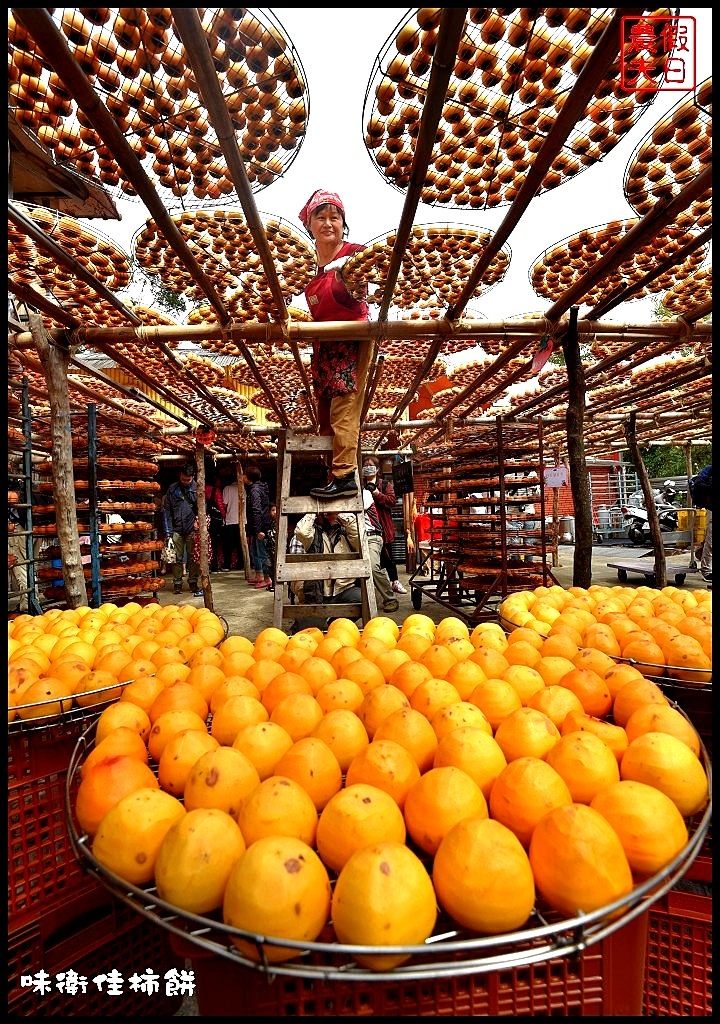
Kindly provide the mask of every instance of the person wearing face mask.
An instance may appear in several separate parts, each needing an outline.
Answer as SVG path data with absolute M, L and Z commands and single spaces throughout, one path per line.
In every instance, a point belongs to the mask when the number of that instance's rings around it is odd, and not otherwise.
M 331 479 L 327 485 L 311 488 L 310 495 L 322 500 L 358 494 L 357 457 L 361 414 L 371 354 L 371 344 L 357 339 L 344 338 L 340 340 L 314 340 L 311 369 L 314 392 L 317 404 L 320 434 L 333 436 Z M 314 241 L 318 266 L 316 274 L 304 291 L 311 317 L 318 322 L 370 320 L 367 302 L 352 297 L 344 282 L 342 272 L 348 258 L 366 246 L 345 240 L 348 232 L 343 202 L 336 193 L 316 189 L 300 213 L 300 220 Z
M 391 584 L 393 592 L 397 594 L 406 594 L 407 590 L 399 580 L 397 566 L 392 555 L 392 544 L 395 539 L 395 528 L 391 512 L 397 501 L 393 483 L 378 476 L 380 466 L 374 456 L 366 456 L 363 460 L 363 485 L 371 491 L 381 524 L 383 544 L 380 560 L 380 566 L 387 571 Z

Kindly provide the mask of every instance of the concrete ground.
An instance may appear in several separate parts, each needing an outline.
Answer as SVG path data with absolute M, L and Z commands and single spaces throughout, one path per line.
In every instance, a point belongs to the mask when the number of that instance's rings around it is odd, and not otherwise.
M 248 585 L 243 570 L 224 573 L 212 573 L 210 579 L 212 595 L 212 609 L 227 622 L 228 634 L 243 635 L 253 640 L 262 629 L 273 625 L 273 593 L 266 590 L 259 591 Z M 594 545 L 592 557 L 592 583 L 613 586 L 619 583 L 618 570 L 608 566 L 608 562 L 635 561 L 646 552 L 645 548 L 607 544 Z M 573 579 L 574 546 L 560 545 L 556 566 L 551 566 L 552 573 L 559 584 L 564 587 L 572 586 Z M 406 586 L 408 594 L 397 594 L 399 610 L 389 616 L 400 624 L 415 610 L 412 603 L 408 575 L 403 566 L 398 565 L 399 580 Z M 199 607 L 204 603 L 204 597 L 194 597 L 185 589 L 180 596 L 173 593 L 171 578 L 167 576 L 165 588 L 157 593 L 161 605 L 191 603 Z M 451 607 L 438 602 L 425 589 L 422 594 L 421 611 L 437 622 L 449 615 L 455 614 Z M 698 572 L 688 572 L 684 586 L 695 589 L 707 586 Z M 649 583 L 644 574 L 630 573 L 623 585 L 635 587 Z M 690 564 L 690 551 L 672 555 L 673 560 L 685 565 Z M 473 604 L 468 602 L 461 609 L 468 617 L 473 611 Z M 653 560 L 651 555 L 646 561 L 652 566 Z

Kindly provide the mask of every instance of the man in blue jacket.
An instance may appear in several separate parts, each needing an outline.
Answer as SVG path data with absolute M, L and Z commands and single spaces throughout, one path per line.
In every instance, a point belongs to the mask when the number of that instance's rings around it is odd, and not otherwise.
M 249 550 L 251 567 L 255 573 L 254 578 L 249 578 L 249 585 L 259 589 L 268 589 L 273 586 L 271 562 L 267 547 L 267 536 L 274 524 L 270 516 L 270 499 L 268 484 L 261 479 L 261 470 L 256 464 L 252 463 L 246 466 L 243 479 L 248 490 L 247 497 L 247 527 L 250 546 Z
M 712 464 L 702 468 L 697 475 L 690 480 L 690 487 L 693 503 L 696 508 L 706 509 L 707 513 L 706 522 L 706 530 L 703 544 L 696 553 L 696 557 L 701 557 L 700 571 L 703 578 L 711 587 L 712 581 L 712 505 L 713 501 L 712 478 Z
M 200 570 L 199 564 L 195 559 L 195 532 L 198 526 L 197 518 L 198 512 L 196 483 L 194 477 L 194 468 L 190 463 L 181 467 L 178 481 L 170 485 L 163 500 L 163 520 L 166 538 L 171 536 L 176 550 L 176 560 L 173 566 L 174 594 L 182 593 L 183 561 L 187 553 L 188 583 L 190 592 L 197 596 L 202 596 L 203 591 L 198 589 Z

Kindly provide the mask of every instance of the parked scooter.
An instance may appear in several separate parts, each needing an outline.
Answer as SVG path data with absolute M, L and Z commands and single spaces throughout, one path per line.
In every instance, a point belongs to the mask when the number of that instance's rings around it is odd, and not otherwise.
M 642 493 L 637 493 L 628 497 L 627 501 L 621 506 L 622 513 L 625 518 L 628 538 L 636 545 L 646 545 L 651 542 L 650 528 L 647 510 L 644 505 L 644 499 Z M 673 481 L 667 479 L 660 490 L 654 490 L 653 495 L 661 532 L 673 532 L 677 530 L 678 524 L 677 508 L 671 502 L 676 494 Z

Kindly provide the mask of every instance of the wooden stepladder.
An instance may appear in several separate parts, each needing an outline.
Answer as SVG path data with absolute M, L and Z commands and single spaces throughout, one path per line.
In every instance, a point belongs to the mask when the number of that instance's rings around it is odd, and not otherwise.
M 323 453 L 332 451 L 332 437 L 302 434 L 287 430 L 280 433 L 278 442 L 279 492 L 277 519 L 276 565 L 273 625 L 282 630 L 284 618 L 295 618 L 301 608 L 303 617 L 345 617 L 353 619 L 361 618 L 364 624 L 377 614 L 377 609 L 370 557 L 366 534 L 362 490 L 355 496 L 343 496 L 330 500 L 321 501 L 311 496 L 294 496 L 290 495 L 293 458 L 294 453 Z M 358 527 L 359 551 L 351 553 L 308 553 L 300 555 L 288 554 L 288 517 L 321 511 L 351 513 L 356 516 Z M 359 580 L 362 599 L 358 602 L 295 605 L 290 603 L 287 584 L 296 581 L 345 579 L 354 577 Z

